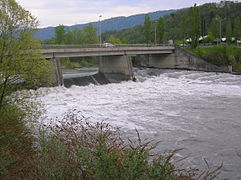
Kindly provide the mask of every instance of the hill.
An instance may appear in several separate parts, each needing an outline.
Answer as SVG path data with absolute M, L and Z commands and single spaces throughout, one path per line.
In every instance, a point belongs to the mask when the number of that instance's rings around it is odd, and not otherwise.
M 137 25 L 140 25 L 144 23 L 144 18 L 146 14 L 136 14 L 138 15 L 134 15 L 126 17 L 117 17 L 104 20 L 101 23 L 102 28 L 102 32 L 111 31 L 118 31 L 124 29 L 131 28 Z M 52 39 L 54 35 L 55 27 L 46 27 L 48 28 L 43 28 L 38 30 L 35 35 L 36 37 L 37 38 L 41 40 L 47 40 Z M 151 20 L 155 20 L 161 17 L 162 16 L 175 12 L 175 10 L 166 10 L 164 11 L 159 11 L 155 12 L 147 13 L 150 17 Z M 98 22 L 93 22 L 84 24 L 80 24 L 71 26 L 65 26 L 67 27 L 71 30 L 75 28 L 79 28 L 81 29 L 91 24 L 92 25 L 96 28 L 100 27 L 99 26 L 99 22 L 97 21 Z
M 212 33 L 213 38 L 220 38 L 220 32 L 222 37 L 232 37 L 241 38 L 241 2 L 233 1 L 222 1 L 219 3 L 207 3 L 199 6 L 200 18 L 200 35 L 205 36 Z M 164 41 L 165 42 L 170 39 L 175 40 L 182 40 L 189 37 L 189 27 L 193 25 L 189 23 L 188 13 L 189 15 L 189 9 L 187 8 L 185 9 L 181 9 L 174 12 L 168 14 L 163 17 L 165 26 Z M 139 25 L 128 29 L 124 29 L 120 31 L 109 31 L 105 32 L 102 36 L 104 40 L 108 40 L 109 36 L 113 36 L 120 39 L 125 39 L 128 43 L 132 44 L 139 43 L 145 43 L 145 39 L 143 31 L 143 25 Z M 152 21 L 151 34 L 151 42 L 154 42 L 154 36 L 155 22 Z M 220 27 L 220 22 L 221 24 L 221 30 Z

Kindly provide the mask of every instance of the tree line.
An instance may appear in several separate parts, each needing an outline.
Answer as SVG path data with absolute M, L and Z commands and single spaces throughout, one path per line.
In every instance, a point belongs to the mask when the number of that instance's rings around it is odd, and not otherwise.
M 193 49 L 196 47 L 200 41 L 199 37 L 203 37 L 202 42 L 220 42 L 220 38 L 225 37 L 227 42 L 232 42 L 233 38 L 237 39 L 241 38 L 241 2 L 226 1 L 222 1 L 219 3 L 208 3 L 201 6 L 194 5 L 193 7 L 182 9 L 151 22 L 149 15 L 145 15 L 145 20 L 143 25 L 139 25 L 132 28 L 126 29 L 119 31 L 109 31 L 102 33 L 102 41 L 117 44 L 156 44 L 167 43 L 168 40 L 178 41 L 184 43 L 185 43 L 188 38 Z M 99 39 L 96 28 L 94 28 L 91 24 L 82 29 L 74 28 L 76 29 L 71 30 L 62 25 L 60 25 L 55 28 L 55 35 L 53 39 L 49 41 L 45 41 L 45 43 L 60 44 L 99 44 Z
M 43 43 L 56 44 L 97 44 L 99 41 L 99 39 L 97 35 L 97 29 L 95 28 L 91 25 L 89 25 L 83 28 L 84 29 L 75 28 L 72 30 L 71 30 L 63 25 L 60 25 L 55 28 L 55 34 L 53 39 L 46 41 Z
M 226 1 L 222 1 L 219 3 L 208 3 L 201 6 L 194 5 L 193 7 L 179 10 L 175 12 L 165 16 L 161 18 L 163 21 L 160 26 L 158 25 L 157 31 L 160 31 L 156 34 L 162 38 L 158 38 L 158 43 L 166 42 L 171 39 L 175 41 L 181 41 L 185 42 L 189 38 L 193 39 L 192 44 L 193 47 L 197 46 L 199 36 L 207 36 L 204 42 L 212 42 L 216 39 L 222 37 L 226 37 L 227 41 L 231 41 L 231 37 L 241 38 L 241 2 Z M 108 31 L 103 33 L 103 37 L 107 40 L 109 36 L 114 36 L 131 44 L 136 43 L 155 43 L 155 27 L 156 21 L 150 21 L 147 14 L 144 25 L 139 25 L 133 28 L 121 30 L 122 31 Z M 160 24 L 160 19 L 157 24 Z

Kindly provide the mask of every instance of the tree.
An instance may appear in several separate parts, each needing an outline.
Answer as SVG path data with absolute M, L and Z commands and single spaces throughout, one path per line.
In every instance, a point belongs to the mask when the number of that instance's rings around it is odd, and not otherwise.
M 219 36 L 219 22 L 217 17 L 216 17 L 212 19 L 211 24 L 209 28 L 209 32 L 211 32 L 215 38 L 218 38 Z
M 231 21 L 229 18 L 226 24 L 226 36 L 227 42 L 231 42 L 230 41 L 232 37 L 232 26 Z
M 196 5 L 195 3 L 193 8 L 192 6 L 189 10 L 189 34 L 192 40 L 191 46 L 192 48 L 196 48 L 198 45 L 200 34 L 200 16 L 199 9 Z
M 84 27 L 82 31 L 83 31 L 82 38 L 82 42 L 80 43 L 85 44 L 97 44 L 98 42 L 97 29 L 92 26 L 93 25 L 89 25 L 85 27 Z
M 158 21 L 158 43 L 164 42 L 163 41 L 165 27 L 164 26 L 164 21 L 162 17 L 160 17 Z
M 107 42 L 109 42 L 113 44 L 122 44 L 122 43 L 121 39 L 118 38 L 113 35 L 111 35 L 107 40 Z
M 241 20 L 240 16 L 239 16 L 235 18 L 234 25 L 234 36 L 237 38 L 241 38 Z
M 47 77 L 51 77 L 50 73 L 52 73 L 50 70 L 51 64 L 42 57 L 40 53 L 40 43 L 31 37 L 37 25 L 37 19 L 24 9 L 13 0 L 0 0 L 0 148 L 0 179 L 11 179 L 17 177 L 21 179 L 19 176 L 21 170 L 24 166 L 23 161 L 29 159 L 33 152 L 32 147 L 32 141 L 29 130 L 26 125 L 26 120 L 31 120 L 30 117 L 34 118 L 31 113 L 36 112 L 36 106 L 32 106 L 33 102 L 28 103 L 27 100 L 30 95 L 28 90 L 26 93 L 21 91 L 19 97 L 17 90 L 23 89 L 23 86 L 34 88 L 38 87 L 41 83 L 46 81 Z
M 204 39 L 204 42 L 207 43 L 212 43 L 215 39 L 214 34 L 213 36 L 212 32 L 208 32 L 208 34 L 207 38 Z
M 145 17 L 144 26 L 144 30 L 145 40 L 148 45 L 150 43 L 151 35 L 151 23 L 150 18 L 147 14 Z
M 64 44 L 65 29 L 64 25 L 60 25 L 56 27 L 55 30 L 55 37 L 54 37 L 56 45 L 57 44 Z
M 40 83 L 46 80 L 49 75 L 50 78 L 50 63 L 44 59 L 40 53 L 41 46 L 39 42 L 32 38 L 32 35 L 37 26 L 38 22 L 31 14 L 16 3 L 15 0 L 1 0 L 0 3 L 0 110 L 7 104 L 11 103 L 8 97 L 11 93 L 21 88 L 20 83 L 24 81 L 25 86 L 32 87 L 38 87 Z

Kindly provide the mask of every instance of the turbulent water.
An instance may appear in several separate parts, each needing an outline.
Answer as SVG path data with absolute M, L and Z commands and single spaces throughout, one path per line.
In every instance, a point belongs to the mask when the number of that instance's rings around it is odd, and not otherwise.
M 109 123 L 122 128 L 126 135 L 132 136 L 135 128 L 144 136 L 161 142 L 158 148 L 161 152 L 169 149 L 186 148 L 178 155 L 183 156 L 190 154 L 190 157 L 184 162 L 188 165 L 205 168 L 205 158 L 212 168 L 223 163 L 222 173 L 219 178 L 237 179 L 241 178 L 241 76 L 221 73 L 213 73 L 189 71 L 161 70 L 144 69 L 135 71 L 138 82 L 124 82 L 117 84 L 109 84 L 100 86 L 92 85 L 79 87 L 74 85 L 70 88 L 59 87 L 38 89 L 44 94 L 40 98 L 46 110 L 45 117 L 40 118 L 40 123 L 55 123 L 55 117 L 62 117 L 64 113 L 73 110 L 80 111 L 83 116 L 87 117 L 91 121 L 105 121 Z

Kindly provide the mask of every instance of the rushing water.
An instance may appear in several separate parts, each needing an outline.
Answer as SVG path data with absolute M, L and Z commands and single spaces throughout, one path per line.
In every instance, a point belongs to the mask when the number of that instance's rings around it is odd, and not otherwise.
M 64 113 L 75 109 L 91 121 L 105 121 L 117 126 L 121 127 L 125 134 L 132 136 L 135 128 L 145 137 L 161 142 L 158 148 L 161 152 L 169 149 L 186 148 L 180 152 L 180 156 L 190 155 L 185 163 L 192 166 L 201 167 L 205 166 L 204 159 L 208 160 L 210 167 L 223 164 L 221 177 L 225 177 L 229 179 L 236 179 L 241 178 L 241 76 L 221 73 L 213 73 L 188 71 L 162 70 L 144 69 L 135 71 L 138 82 L 124 82 L 117 84 L 109 84 L 100 86 L 92 85 L 82 87 L 74 86 L 68 89 L 63 87 L 47 88 L 43 88 L 38 90 L 46 94 L 39 98 L 43 103 L 46 110 L 45 116 L 39 121 L 42 123 L 54 123 L 54 117 L 62 117 Z

